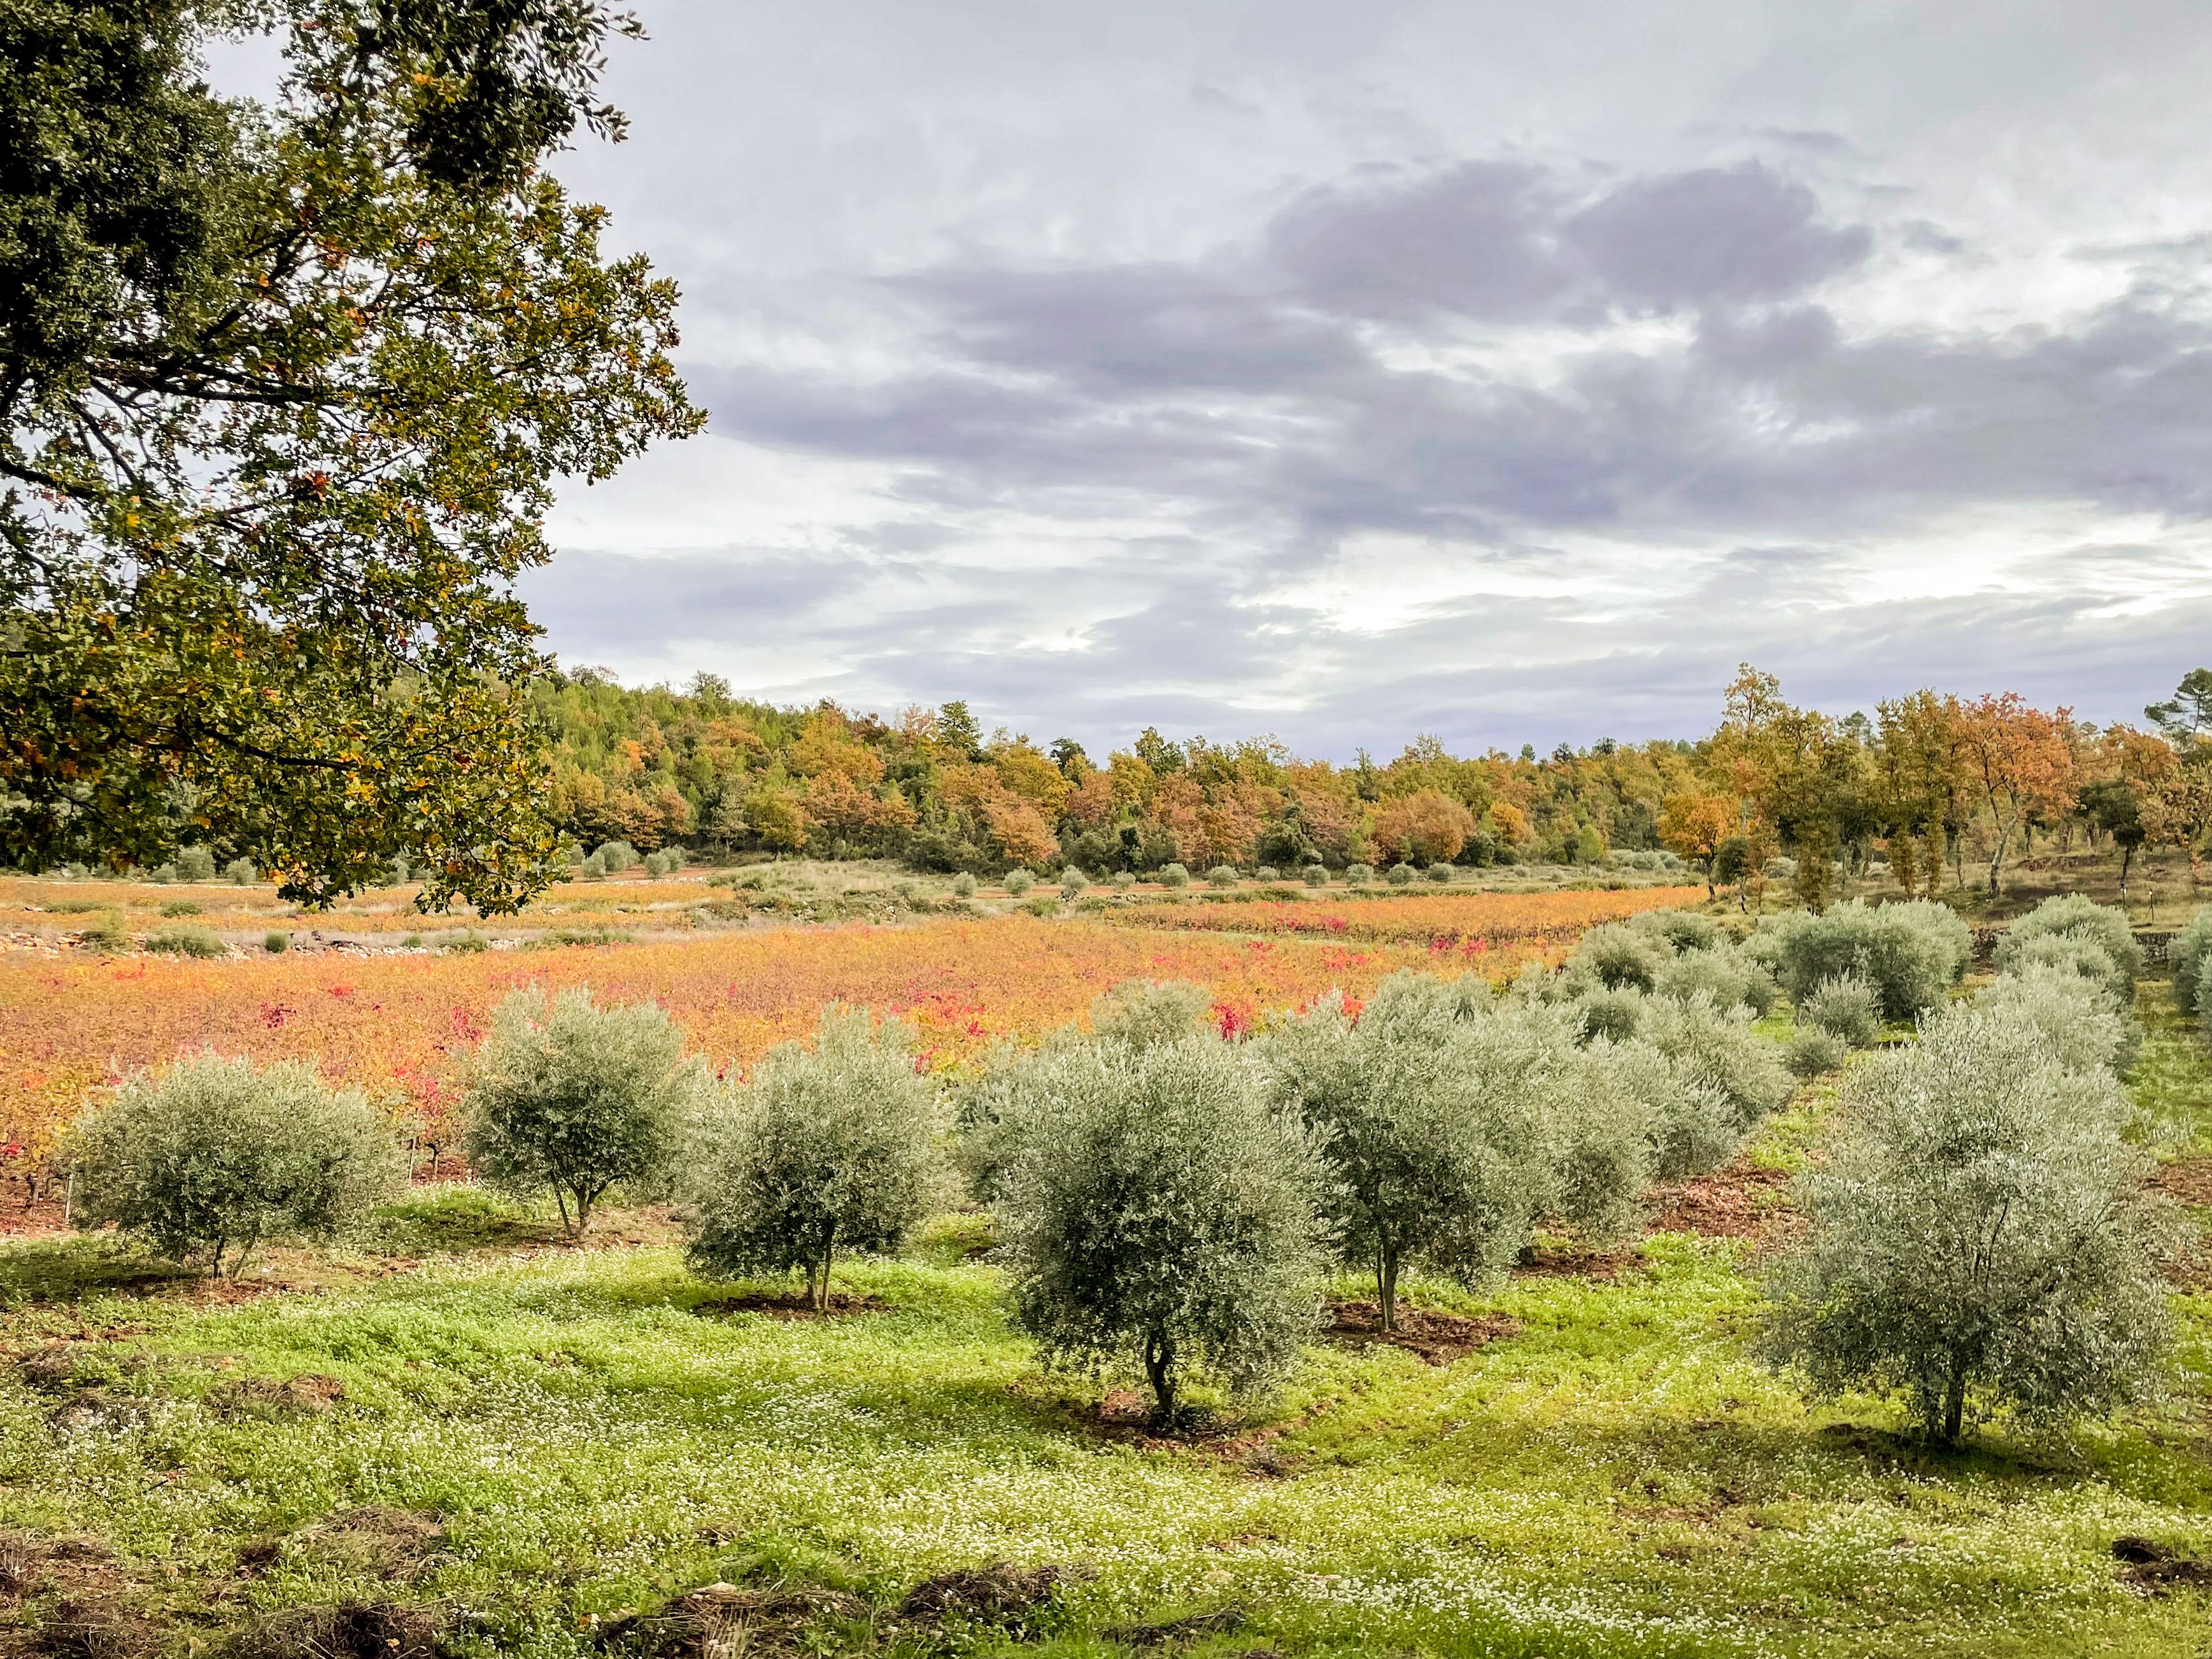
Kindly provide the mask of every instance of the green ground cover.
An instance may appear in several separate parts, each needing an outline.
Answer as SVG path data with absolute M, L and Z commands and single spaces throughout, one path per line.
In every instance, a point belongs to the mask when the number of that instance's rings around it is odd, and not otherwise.
M 185 1650 L 242 1640 L 276 1609 L 361 1601 L 434 1607 L 451 1652 L 568 1656 L 592 1651 L 622 1617 L 715 1580 L 844 1590 L 805 1631 L 720 1651 L 1351 1653 L 1530 1656 L 2204 1654 L 2204 1590 L 2152 1594 L 2112 1552 L 2129 1534 L 2191 1557 L 2212 1555 L 2212 1468 L 2204 1437 L 2212 1297 L 2176 1292 L 2185 1346 L 2171 1400 L 2060 1448 L 1990 1438 L 1954 1457 L 1899 1443 L 1879 1403 L 1849 1400 L 1813 1412 L 1747 1356 L 1758 1242 L 1663 1231 L 1607 1257 L 1565 1257 L 1476 1296 L 1424 1281 L 1408 1287 L 1424 1306 L 1517 1322 L 1468 1358 L 1437 1366 L 1398 1348 L 1319 1347 L 1285 1397 L 1212 1437 L 1161 1445 L 1098 1413 L 1097 1388 L 1043 1377 L 1003 1319 L 982 1218 L 948 1216 L 904 1259 L 841 1267 L 837 1288 L 884 1305 L 818 1323 L 714 1308 L 733 1292 L 687 1275 L 665 1225 L 617 1216 L 605 1248 L 563 1248 L 538 1220 L 463 1188 L 390 1211 L 357 1256 L 276 1258 L 270 1277 L 296 1287 L 230 1298 L 77 1242 L 0 1251 L 0 1339 L 17 1358 L 0 1385 L 0 1652 L 57 1638 L 89 1655 L 94 1637 Z M 1000 1560 L 1086 1572 L 1016 1631 L 900 1614 L 900 1598 L 927 1576 Z M 2170 1155 L 2212 1141 L 2212 1082 L 2203 1047 L 2145 987 L 2152 1030 L 2136 1085 Z M 1826 1107 L 1817 1092 L 1770 1123 L 1751 1162 L 1796 1164 Z M 1235 1608 L 1237 1628 L 1162 1634 L 1135 1625 Z

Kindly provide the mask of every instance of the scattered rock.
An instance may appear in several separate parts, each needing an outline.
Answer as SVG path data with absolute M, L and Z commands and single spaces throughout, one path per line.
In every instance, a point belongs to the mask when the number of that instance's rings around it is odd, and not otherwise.
M 1240 1608 L 1231 1607 L 1208 1613 L 1188 1615 L 1182 1619 L 1156 1623 L 1136 1624 L 1110 1628 L 1104 1632 L 1109 1640 L 1135 1647 L 1156 1647 L 1208 1636 L 1232 1633 L 1243 1628 L 1248 1620 Z
M 1517 1335 L 1522 1328 L 1521 1320 L 1498 1312 L 1471 1317 L 1401 1305 L 1395 1331 L 1381 1328 L 1379 1304 L 1369 1301 L 1330 1304 L 1330 1336 L 1342 1345 L 1358 1349 L 1379 1345 L 1395 1346 L 1413 1353 L 1432 1365 L 1446 1365 L 1493 1341 Z

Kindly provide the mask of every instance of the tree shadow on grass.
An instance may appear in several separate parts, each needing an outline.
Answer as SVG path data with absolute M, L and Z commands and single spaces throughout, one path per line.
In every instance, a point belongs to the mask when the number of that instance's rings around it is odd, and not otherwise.
M 33 1304 L 79 1301 L 97 1296 L 149 1296 L 170 1291 L 202 1287 L 202 1293 L 221 1299 L 231 1281 L 212 1281 L 205 1275 L 100 1238 L 66 1237 L 22 1243 L 0 1249 L 0 1311 Z M 251 1294 L 263 1287 L 250 1285 L 235 1287 L 240 1293 Z

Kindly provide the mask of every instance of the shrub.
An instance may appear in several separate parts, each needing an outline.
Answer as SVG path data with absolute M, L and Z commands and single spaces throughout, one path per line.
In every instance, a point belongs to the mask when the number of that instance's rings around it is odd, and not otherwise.
M 1347 884 L 1356 885 L 1371 883 L 1376 878 L 1376 870 L 1372 865 L 1365 862 L 1354 862 L 1348 865 L 1344 874 Z
M 1420 975 L 1402 973 L 1384 982 L 1355 1024 L 1334 994 L 1270 1037 L 1261 1048 L 1278 1105 L 1304 1125 L 1328 1170 L 1321 1202 L 1343 1260 L 1374 1270 L 1384 1328 L 1395 1328 L 1400 1265 L 1417 1261 L 1472 1283 L 1501 1271 L 1528 1242 L 1537 1216 L 1554 1211 L 1600 1231 L 1620 1226 L 1646 1174 L 1643 1133 L 1609 1069 L 1578 1052 L 1572 1027 L 1535 1010 L 1474 1003 Z
M 1572 1006 L 1579 1012 L 1586 1037 L 1622 1041 L 1637 1034 L 1648 999 L 1632 987 L 1608 987 L 1593 981 L 1583 983 L 1572 999 Z
M 1273 866 L 1263 865 L 1256 867 L 1254 872 L 1254 880 L 1265 884 L 1273 884 L 1280 879 L 1279 872 Z
M 974 897 L 978 889 L 977 880 L 972 873 L 962 871 L 954 877 L 951 884 L 951 890 L 956 896 L 964 899 Z
M 1033 897 L 1019 907 L 1023 913 L 1042 918 L 1054 917 L 1060 914 L 1060 901 L 1049 893 Z
M 1427 878 L 1431 882 L 1441 884 L 1449 884 L 1454 880 L 1455 872 L 1451 865 L 1440 861 L 1430 864 L 1425 872 Z
M 234 884 L 242 886 L 255 884 L 258 878 L 258 872 L 250 859 L 241 857 L 233 860 L 224 866 L 223 876 Z
M 899 1248 L 926 1212 L 935 1164 L 932 1137 L 934 1090 L 915 1069 L 912 1029 L 901 1023 L 875 1024 L 866 1009 L 830 1008 L 823 1012 L 814 1047 L 781 1043 L 761 1062 L 736 1109 L 717 1129 L 687 1256 L 695 1270 L 720 1278 L 803 1270 L 811 1306 L 827 1310 L 830 1268 L 837 1249 L 887 1252 Z
M 1071 865 L 1063 869 L 1060 879 L 1060 891 L 1063 897 L 1071 900 L 1079 897 L 1091 884 L 1089 877 L 1079 867 Z
M 226 947 L 216 934 L 204 927 L 185 924 L 176 924 L 157 929 L 147 937 L 144 948 L 152 952 L 206 958 L 219 957 L 226 954 Z
M 1640 992 L 1654 990 L 1660 974 L 1672 958 L 1672 950 L 1664 938 L 1618 923 L 1606 923 L 1590 929 L 1583 934 L 1567 963 L 1570 978 L 1589 978 L 1608 988 L 1627 988 Z
M 1173 889 L 1188 887 L 1191 878 L 1188 868 L 1179 862 L 1171 862 L 1160 867 L 1157 873 L 1157 878 L 1160 884 Z
M 1194 1372 L 1213 1375 L 1239 1394 L 1257 1392 L 1282 1376 L 1319 1321 L 1312 1283 L 1320 1266 L 1310 1157 L 1295 1127 L 1269 1110 L 1260 1074 L 1243 1049 L 1207 1038 L 1139 1048 L 1116 1042 L 1085 1046 L 1073 1062 L 1092 1074 L 1062 1098 L 1048 1134 L 1032 1135 L 1006 1183 L 1005 1220 L 1015 1324 L 1036 1340 L 1047 1366 L 1091 1371 L 1135 1361 L 1152 1389 L 1156 1425 L 1176 1423 L 1178 1392 Z
M 684 854 L 675 848 L 664 848 L 647 855 L 642 860 L 645 870 L 649 876 L 656 878 L 665 877 L 681 868 L 684 863 Z
M 1713 951 L 1727 942 L 1715 919 L 1700 913 L 1674 908 L 1640 913 L 1626 925 L 1637 931 L 1664 939 L 1670 951 L 1679 953 Z
M 1640 1031 L 1692 1081 L 1713 1089 L 1728 1101 L 1738 1130 L 1746 1130 L 1787 1100 L 1792 1091 L 1792 1079 L 1777 1054 L 1775 1045 L 1753 1034 L 1741 1013 L 1717 1009 L 1708 998 L 1698 996 L 1685 1000 L 1654 998 L 1646 1006 Z
M 1115 872 L 1110 879 L 1112 885 L 1117 892 L 1126 893 L 1134 887 L 1137 878 L 1132 872 L 1126 870 Z
M 592 873 L 611 876 L 624 872 L 641 862 L 636 849 L 625 841 L 616 840 L 604 843 L 586 860 L 585 868 Z
M 2060 1066 L 2015 1010 L 1966 1006 L 1926 1021 L 1917 1045 L 1862 1069 L 1824 1163 L 1802 1179 L 1802 1200 L 1813 1223 L 1808 1243 L 1770 1275 L 1765 1348 L 1772 1364 L 1797 1370 L 1819 1396 L 1864 1389 L 1903 1397 L 1911 1420 L 1922 1433 L 1955 1445 L 1969 1421 L 2006 1414 L 2031 1428 L 2049 1428 L 2143 1397 L 2168 1334 L 2165 1291 L 2153 1263 L 2153 1214 L 2139 1187 L 2139 1158 L 2120 1139 L 2128 1104 L 2112 1076 Z
M 1006 873 L 1003 880 L 1004 890 L 1012 896 L 1018 899 L 1028 894 L 1036 885 L 1036 878 L 1030 871 L 1023 867 L 1016 867 Z
M 161 915 L 166 918 L 176 918 L 199 915 L 202 912 L 202 906 L 188 899 L 167 902 L 161 907 Z
M 1637 1106 L 1650 1149 L 1650 1175 L 1660 1179 L 1678 1179 L 1717 1169 L 1730 1158 L 1742 1137 L 1732 1104 L 1720 1090 L 1689 1076 L 1654 1044 L 1640 1039 L 1623 1042 L 1594 1044 L 1592 1052 L 1610 1066 L 1621 1092 Z
M 2015 973 L 2045 970 L 2077 976 L 2110 997 L 2117 1007 L 2132 1007 L 2134 977 L 2123 964 L 2115 963 L 2100 941 L 2081 935 L 2044 934 L 2030 939 L 2005 953 L 2004 972 Z
M 468 1069 L 466 1146 L 471 1163 L 489 1182 L 520 1196 L 551 1193 L 572 1235 L 586 1231 L 592 1207 L 619 1182 L 648 1188 L 668 1174 L 685 1122 L 702 1095 L 704 1068 L 682 1058 L 683 1036 L 660 1007 L 648 1004 L 596 1007 L 588 990 L 578 988 L 550 1000 L 541 990 L 518 991 L 502 1001 Z
M 290 945 L 290 936 L 288 933 L 277 930 L 272 930 L 264 934 L 263 947 L 265 952 L 271 954 L 280 954 L 289 951 Z
M 2033 953 L 2040 940 L 2057 939 L 2093 945 L 2112 963 L 2110 981 L 2123 1007 L 2132 1006 L 2136 981 L 2142 969 L 2143 954 L 2122 910 L 2099 905 L 2081 894 L 2069 894 L 2046 899 L 2008 928 L 1997 943 L 1994 963 L 2001 974 L 2023 960 L 2056 961 L 2055 955 Z
M 2198 1013 L 2206 987 L 2203 964 L 2212 955 L 2212 904 L 2200 908 L 2187 927 L 2173 937 L 2169 945 L 2167 957 L 2172 973 L 2172 994 L 2177 1006 L 2185 1015 Z
M 335 1237 L 396 1188 L 404 1173 L 398 1149 L 379 1115 L 358 1091 L 332 1091 L 300 1062 L 282 1061 L 258 1069 L 250 1060 L 204 1055 L 179 1062 L 158 1077 L 142 1075 L 123 1085 L 109 1103 L 82 1120 L 71 1135 L 78 1173 L 77 1206 L 86 1224 L 114 1225 L 180 1263 L 204 1253 L 211 1273 L 220 1273 L 228 1257 L 234 1276 L 259 1241 Z
M 489 949 L 489 941 L 487 936 L 471 929 L 465 929 L 459 933 L 447 936 L 440 941 L 441 949 L 451 954 L 471 954 L 481 953 Z
M 2070 1068 L 2123 1073 L 2136 1061 L 2142 1034 L 2132 1014 L 2122 1009 L 2097 981 L 2066 969 L 2033 964 L 2003 974 L 1976 999 L 1978 1007 L 2009 1011 L 2036 1032 L 2059 1063 Z
M 1325 866 L 1318 863 L 1313 863 L 1304 866 L 1301 873 L 1304 884 L 1310 887 L 1324 887 L 1329 884 L 1329 872 Z
M 118 912 L 110 910 L 100 913 L 78 936 L 81 943 L 100 954 L 118 954 L 131 949 L 131 939 Z
M 1881 1003 L 1874 988 L 1856 975 L 1838 975 L 1824 981 L 1808 995 L 1800 1012 L 1804 1021 L 1832 1035 L 1850 1048 L 1871 1047 L 1881 1032 Z
M 1093 1031 L 1101 1038 L 1115 1040 L 1141 1048 L 1205 1034 L 1210 1030 L 1209 1018 L 1213 999 L 1208 988 L 1188 981 L 1129 980 L 1094 999 L 1091 1010 Z
M 1206 872 L 1205 879 L 1209 886 L 1217 889 L 1226 889 L 1237 887 L 1241 880 L 1240 872 L 1233 866 L 1224 863 L 1212 867 Z
M 1416 874 L 1414 868 L 1409 864 L 1401 861 L 1392 865 L 1386 872 L 1385 878 L 1391 885 L 1403 886 L 1410 884 Z
M 1703 993 L 1720 1009 L 1747 1008 L 1756 1018 L 1770 1012 L 1779 993 L 1765 968 L 1741 951 L 1726 945 L 1706 949 L 1691 948 L 1662 965 L 1655 976 L 1654 994 L 1686 1000 Z
M 212 852 L 204 846 L 194 845 L 180 848 L 173 861 L 178 880 L 196 884 L 213 881 L 216 874 L 216 863 Z
M 1875 906 L 1851 899 L 1820 915 L 1796 911 L 1769 920 L 1754 936 L 1761 949 L 1771 953 L 1778 979 L 1794 1003 L 1800 1005 L 1824 980 L 1855 974 L 1875 988 L 1886 1021 L 1905 1021 L 1942 1003 L 1949 988 L 1960 981 L 1972 954 L 1972 936 L 1965 923 L 1947 907 L 1925 899 Z
M 1833 1031 L 1820 1024 L 1806 1024 L 1793 1033 L 1784 1048 L 1784 1061 L 1791 1074 L 1806 1082 L 1841 1067 L 1847 1057 L 1851 1045 Z
M 394 854 L 390 861 L 391 885 L 404 885 L 410 879 L 411 867 L 407 855 L 403 853 Z M 572 866 L 581 866 L 585 861 L 580 848 L 571 845 L 562 848 L 556 855 L 556 861 L 564 862 Z

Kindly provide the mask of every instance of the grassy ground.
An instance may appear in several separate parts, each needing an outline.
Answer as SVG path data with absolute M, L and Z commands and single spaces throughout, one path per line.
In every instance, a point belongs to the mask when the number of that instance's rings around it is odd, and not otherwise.
M 1098 1411 L 1097 1389 L 1043 1377 L 1003 1321 L 980 1218 L 947 1217 L 903 1260 L 851 1265 L 839 1285 L 884 1305 L 822 1323 L 713 1309 L 732 1293 L 686 1275 L 667 1226 L 649 1216 L 621 1217 L 601 1249 L 561 1246 L 543 1222 L 462 1188 L 391 1211 L 357 1255 L 276 1258 L 260 1292 L 184 1284 L 80 1242 L 0 1251 L 0 1337 L 18 1358 L 0 1393 L 0 1652 L 60 1633 L 82 1653 L 246 1640 L 264 1652 L 301 1650 L 272 1613 L 353 1601 L 434 1607 L 457 1652 L 579 1655 L 633 1613 L 716 1579 L 843 1590 L 788 1640 L 770 1620 L 739 1651 L 968 1651 L 1505 1655 L 2203 1655 L 2208 1642 L 2203 1590 L 2150 1596 L 2112 1559 L 2115 1538 L 2139 1534 L 2192 1556 L 2212 1554 L 2212 1468 L 2203 1436 L 2212 1300 L 2178 1293 L 2185 1346 L 2172 1401 L 2062 1448 L 1990 1440 L 1960 1457 L 1925 1455 L 1891 1437 L 1891 1413 L 1868 1400 L 1812 1411 L 1747 1357 L 1759 1238 L 1658 1232 L 1609 1257 L 1563 1259 L 1479 1296 L 1417 1284 L 1429 1307 L 1510 1316 L 1506 1335 L 1449 1366 L 1394 1349 L 1320 1348 L 1284 1399 L 1213 1437 L 1162 1446 Z M 1086 1572 L 1013 1634 L 894 1610 L 917 1580 L 1000 1559 Z M 2162 1150 L 2192 1160 L 2212 1139 L 2212 1068 L 2150 986 L 2151 1036 L 2137 1083 Z M 1769 1127 L 1749 1163 L 1796 1163 L 1826 1105 L 1817 1091 Z M 1132 1627 L 1207 1612 L 1234 1629 Z

